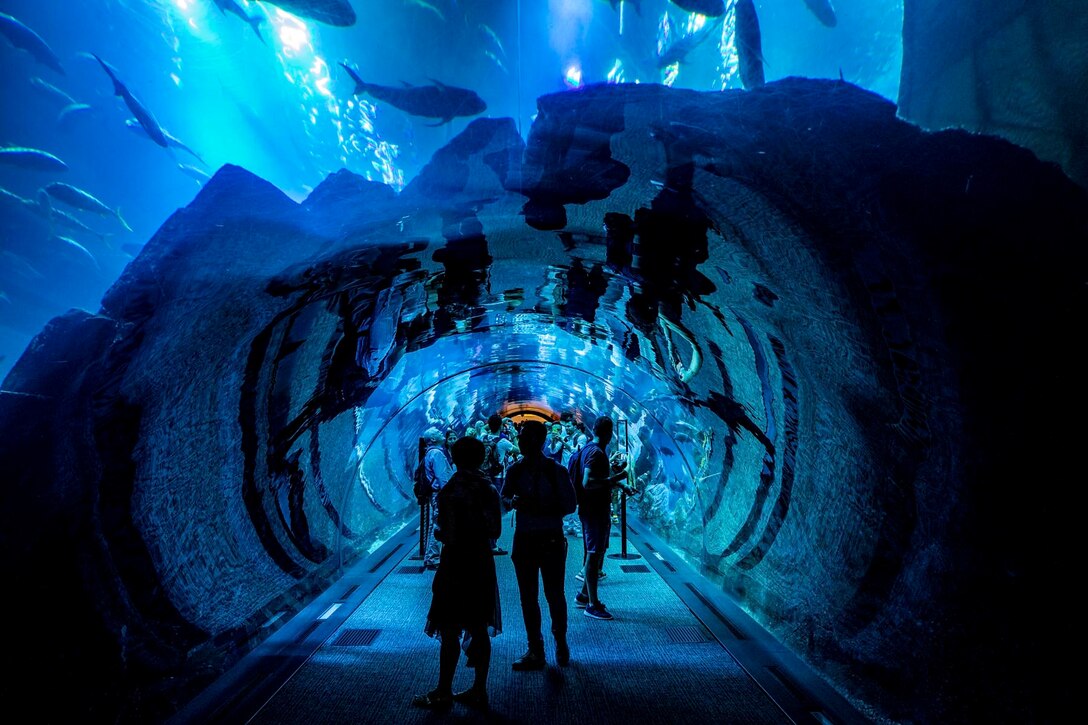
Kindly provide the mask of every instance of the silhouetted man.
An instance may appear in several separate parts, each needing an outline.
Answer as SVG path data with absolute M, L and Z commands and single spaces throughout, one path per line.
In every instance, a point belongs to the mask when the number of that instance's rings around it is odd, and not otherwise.
M 611 418 L 602 416 L 594 423 L 594 439 L 572 456 L 568 471 L 580 480 L 575 482 L 578 499 L 578 515 L 581 523 L 586 552 L 582 590 L 576 596 L 576 605 L 584 608 L 584 615 L 595 619 L 610 620 L 614 617 L 598 598 L 598 582 L 609 540 L 611 520 L 612 488 L 620 487 L 630 494 L 635 490 L 625 485 L 627 475 L 625 462 L 614 470 L 605 449 L 613 438 L 613 422 Z
M 539 585 L 542 580 L 556 646 L 555 654 L 558 665 L 566 666 L 571 658 L 567 641 L 567 608 L 564 589 L 567 541 L 563 531 L 563 517 L 576 510 L 576 494 L 565 467 L 544 455 L 543 448 L 547 432 L 545 425 L 538 421 L 525 421 L 519 435 L 519 446 L 523 459 L 509 466 L 501 494 L 507 505 L 515 510 L 515 528 L 511 555 L 518 583 L 521 605 L 528 641 L 528 651 L 511 665 L 513 670 L 539 670 L 545 666 L 544 644 L 541 627 L 542 621 L 539 603 Z

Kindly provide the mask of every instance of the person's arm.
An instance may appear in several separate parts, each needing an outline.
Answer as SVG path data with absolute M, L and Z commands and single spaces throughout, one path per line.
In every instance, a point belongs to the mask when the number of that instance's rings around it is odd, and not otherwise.
M 519 467 L 511 467 L 506 476 L 503 483 L 503 487 L 500 493 L 501 503 L 506 510 L 516 507 L 514 499 L 521 494 L 521 477 Z

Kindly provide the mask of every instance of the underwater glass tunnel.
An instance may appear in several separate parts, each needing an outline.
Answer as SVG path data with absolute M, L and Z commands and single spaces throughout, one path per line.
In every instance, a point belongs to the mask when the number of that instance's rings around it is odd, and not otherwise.
M 496 413 L 515 419 L 617 421 L 636 490 L 624 512 L 666 553 L 846 700 L 863 720 L 881 723 L 1059 723 L 1072 692 L 1061 617 L 1078 556 L 1077 455 L 1083 435 L 1088 198 L 1085 173 L 1088 22 L 1073 4 L 890 2 L 680 1 L 425 2 L 118 0 L 72 5 L 0 0 L 4 95 L 0 391 L 0 535 L 7 624 L 3 703 L 39 722 L 167 722 L 363 562 L 383 570 L 391 545 L 420 525 L 411 480 L 426 429 L 463 434 Z M 330 702 L 264 722 L 338 722 Z M 595 722 L 631 721 L 638 708 L 605 698 Z M 382 699 L 363 691 L 355 721 L 383 722 Z M 698 720 L 699 695 L 673 709 Z

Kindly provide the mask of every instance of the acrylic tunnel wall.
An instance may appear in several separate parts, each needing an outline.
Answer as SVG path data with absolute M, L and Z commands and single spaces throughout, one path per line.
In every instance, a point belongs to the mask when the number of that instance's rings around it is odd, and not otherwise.
M 846 83 L 787 79 L 747 93 L 702 93 L 651 86 L 600 86 L 543 98 L 526 144 L 508 120 L 475 120 L 401 193 L 340 171 L 299 204 L 240 168 L 224 167 L 190 205 L 171 217 L 108 293 L 98 314 L 74 311 L 44 328 L 5 382 L 2 402 L 3 544 L 8 622 L 23 608 L 39 608 L 51 624 L 16 632 L 7 649 L 20 674 L 5 681 L 6 697 L 37 676 L 67 677 L 81 696 L 37 707 L 133 722 L 159 718 L 180 706 L 322 588 L 416 515 L 409 482 L 419 434 L 431 424 L 460 429 L 506 405 L 624 420 L 641 489 L 631 510 L 877 722 L 1045 722 L 1062 690 L 1040 633 L 1069 574 L 1075 513 L 1067 504 L 1064 465 L 1081 438 L 1083 355 L 1070 339 L 1083 329 L 1088 198 L 1057 169 L 1007 142 L 956 132 L 927 134 L 897 119 L 893 105 Z

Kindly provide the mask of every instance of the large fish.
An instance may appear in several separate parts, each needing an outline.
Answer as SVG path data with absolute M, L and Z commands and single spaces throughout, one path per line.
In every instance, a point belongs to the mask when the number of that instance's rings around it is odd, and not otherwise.
M 3 163 L 31 170 L 55 172 L 68 170 L 68 166 L 62 160 L 50 153 L 37 149 L 17 146 L 0 148 L 0 163 Z
M 161 129 L 169 147 L 176 148 L 191 155 L 202 163 L 205 163 L 200 155 L 174 136 L 164 129 Z M 151 140 L 141 123 L 136 119 L 127 119 L 124 124 L 135 133 L 143 138 Z
M 74 120 L 85 116 L 93 110 L 92 106 L 82 103 L 74 103 L 66 106 L 59 112 L 57 119 L 57 125 L 65 128 L 71 125 Z
M 735 32 L 740 77 L 744 88 L 750 89 L 764 85 L 765 81 L 759 22 L 753 0 L 736 0 L 734 8 Z
M 706 25 L 702 28 L 673 42 L 658 55 L 657 62 L 658 68 L 662 69 L 675 63 L 685 63 L 688 54 L 692 51 L 707 38 L 716 33 L 722 24 L 722 20 L 718 19 L 712 23 Z
M 0 12 L 0 32 L 13 46 L 27 51 L 37 61 L 63 75 L 65 72 L 58 57 L 43 39 L 34 31 L 12 16 Z
M 51 240 L 64 246 L 60 248 L 74 254 L 78 259 L 91 262 L 95 268 L 99 268 L 98 262 L 94 255 L 83 245 L 69 237 L 54 235 Z
M 409 114 L 422 117 L 442 119 L 439 123 L 430 125 L 439 126 L 449 122 L 456 117 L 476 115 L 486 110 L 486 103 L 474 91 L 442 84 L 436 81 L 427 86 L 415 86 L 405 83 L 403 88 L 392 87 L 366 83 L 346 64 L 340 63 L 355 82 L 354 95 L 365 93 L 378 100 L 383 101 Z
M 29 80 L 30 84 L 41 91 L 53 97 L 65 106 L 71 105 L 78 102 L 66 92 L 59 88 L 36 76 Z
M 43 189 L 39 189 L 37 195 L 37 201 L 23 200 L 30 210 L 42 218 L 50 225 L 51 229 L 60 226 L 75 231 L 85 232 L 96 237 L 108 246 L 107 240 L 112 234 L 100 232 L 90 227 L 71 214 L 53 206 L 51 198 Z
M 300 17 L 307 18 L 330 25 L 344 27 L 354 25 L 356 21 L 356 15 L 348 0 L 259 0 L 265 4 L 277 6 L 286 11 Z
M 819 20 L 823 24 L 828 27 L 835 27 L 837 24 L 837 18 L 836 13 L 830 1 L 831 0 L 803 0 L 811 11 Z
M 673 4 L 689 12 L 713 17 L 722 16 L 725 12 L 725 4 L 724 0 L 670 0 Z
M 160 146 L 167 147 L 169 144 L 161 127 L 150 112 L 129 90 L 117 77 L 113 69 L 98 56 L 93 55 L 113 82 L 115 95 L 121 97 L 129 109 L 151 139 Z
M 210 180 L 211 176 L 202 170 L 191 165 L 183 164 L 178 164 L 178 169 L 201 184 L 202 184 Z
M 261 42 L 266 43 L 260 32 L 260 26 L 263 21 L 262 17 L 258 15 L 250 16 L 239 6 L 235 0 L 212 0 L 220 10 L 223 15 L 229 12 L 236 15 L 251 27 Z
M 101 216 L 116 217 L 125 229 L 131 232 L 131 228 L 121 215 L 120 210 L 111 208 L 86 191 L 62 182 L 53 182 L 42 188 L 51 198 L 74 208 L 93 213 Z

